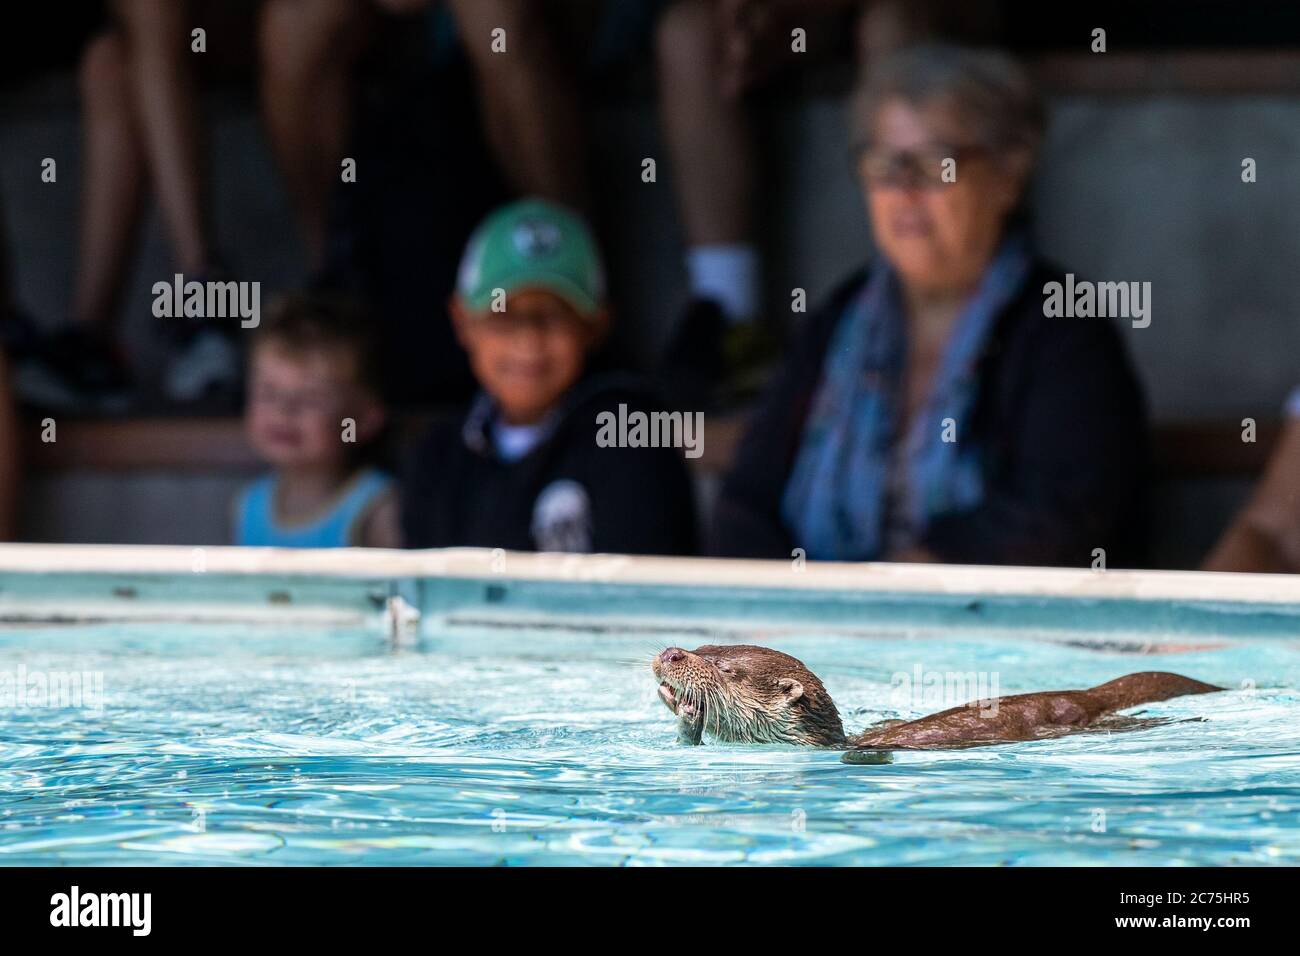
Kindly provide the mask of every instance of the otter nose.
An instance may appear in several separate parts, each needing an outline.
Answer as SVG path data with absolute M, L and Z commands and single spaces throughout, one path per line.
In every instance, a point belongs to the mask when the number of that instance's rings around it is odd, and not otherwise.
M 671 647 L 662 652 L 659 657 L 661 665 L 665 665 L 674 664 L 683 660 L 686 655 L 684 651 L 679 648 Z

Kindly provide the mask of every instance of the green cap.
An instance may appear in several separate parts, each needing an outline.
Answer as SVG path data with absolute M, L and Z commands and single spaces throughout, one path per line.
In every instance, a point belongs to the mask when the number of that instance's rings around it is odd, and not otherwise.
M 472 311 L 486 311 L 491 307 L 495 289 L 502 289 L 507 294 L 520 289 L 545 289 L 562 297 L 583 317 L 594 317 L 599 310 L 605 293 L 604 271 L 592 232 L 581 217 L 563 207 L 541 199 L 525 199 L 495 210 L 476 228 L 467 245 L 459 270 L 456 290 Z

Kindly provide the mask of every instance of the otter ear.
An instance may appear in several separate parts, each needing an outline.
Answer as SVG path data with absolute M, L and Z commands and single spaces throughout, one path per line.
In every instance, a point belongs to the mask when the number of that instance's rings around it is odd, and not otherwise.
M 803 687 L 800 682 L 792 678 L 781 678 L 778 682 L 778 686 L 787 699 L 787 702 L 792 703 L 802 697 L 803 693 Z

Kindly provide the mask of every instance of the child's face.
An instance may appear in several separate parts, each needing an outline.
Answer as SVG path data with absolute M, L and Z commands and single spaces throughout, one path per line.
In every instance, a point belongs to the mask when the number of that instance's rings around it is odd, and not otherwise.
M 352 450 L 374 437 L 383 424 L 384 413 L 377 400 L 356 382 L 355 360 L 344 351 L 331 349 L 291 350 L 271 339 L 253 347 L 245 424 L 250 443 L 269 464 L 277 468 L 339 468 L 345 464 Z M 353 419 L 356 428 L 349 430 L 343 419 Z
M 469 312 L 460 299 L 452 299 L 451 311 L 458 337 L 468 354 L 472 370 L 480 385 L 492 396 L 506 421 L 513 424 L 531 424 L 540 420 L 581 375 L 587 350 L 594 344 L 606 321 L 603 313 L 593 319 L 584 319 L 563 299 L 549 291 L 527 290 L 510 294 L 506 312 Z

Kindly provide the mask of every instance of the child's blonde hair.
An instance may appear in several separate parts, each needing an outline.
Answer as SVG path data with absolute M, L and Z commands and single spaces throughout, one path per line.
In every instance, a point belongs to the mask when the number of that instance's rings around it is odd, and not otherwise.
M 324 351 L 345 353 L 352 357 L 358 384 L 378 396 L 381 391 L 377 344 L 371 317 L 361 303 L 347 296 L 327 293 L 294 293 L 279 297 L 272 305 L 254 335 L 253 347 L 272 341 L 291 353 Z

